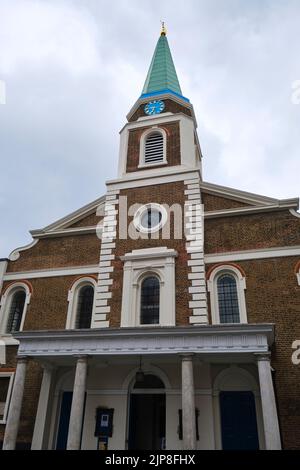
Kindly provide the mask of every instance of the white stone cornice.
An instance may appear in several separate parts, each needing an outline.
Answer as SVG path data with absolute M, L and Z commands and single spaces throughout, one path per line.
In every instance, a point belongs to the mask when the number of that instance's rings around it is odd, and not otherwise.
M 264 205 L 271 204 L 276 204 L 278 201 L 278 199 L 268 197 L 248 192 L 240 190 L 211 183 L 203 181 L 201 183 L 201 190 L 206 193 L 214 195 L 221 197 L 225 197 L 252 204 L 260 204 Z
M 205 218 L 208 219 L 226 217 L 232 217 L 242 215 L 261 213 L 273 212 L 290 209 L 292 207 L 297 207 L 298 205 L 297 200 L 289 200 L 287 201 L 283 201 L 277 204 L 246 207 L 213 211 L 209 211 L 205 212 Z
M 132 252 L 124 254 L 126 255 L 119 258 L 123 261 L 130 261 L 134 260 L 147 259 L 147 260 L 151 259 L 171 257 L 177 257 L 178 253 L 173 249 L 169 249 L 166 247 L 160 247 L 156 248 L 151 248 L 136 250 L 132 250 Z
M 51 269 L 39 270 L 26 271 L 18 272 L 11 272 L 13 273 L 8 272 L 4 274 L 3 279 L 5 281 L 12 281 L 28 279 L 40 278 L 44 278 L 64 276 L 80 275 L 89 274 L 98 274 L 99 270 L 99 265 L 87 265 L 89 266 L 84 266 L 68 267 Z
M 32 357 L 71 356 L 78 354 L 86 354 L 94 356 L 108 355 L 167 354 L 197 353 L 208 354 L 241 353 L 267 353 L 274 340 L 274 328 L 272 324 L 234 325 L 211 325 L 183 327 L 110 328 L 83 330 L 71 330 L 24 332 L 16 333 L 15 337 L 20 341 L 19 355 L 28 355 Z
M 264 259 L 281 257 L 300 256 L 300 246 L 290 246 L 288 247 L 268 248 L 264 249 L 246 250 L 236 252 L 234 251 L 230 252 L 218 253 L 206 254 L 204 258 L 206 264 L 223 263 L 234 261 L 238 261 L 258 259 Z
M 116 189 L 123 189 L 147 186 L 151 185 L 164 184 L 179 181 L 191 180 L 199 178 L 199 168 L 190 169 L 183 165 L 178 165 L 176 166 L 170 166 L 162 168 L 154 168 L 128 173 L 121 178 L 110 180 L 106 182 L 108 188 L 113 190 Z

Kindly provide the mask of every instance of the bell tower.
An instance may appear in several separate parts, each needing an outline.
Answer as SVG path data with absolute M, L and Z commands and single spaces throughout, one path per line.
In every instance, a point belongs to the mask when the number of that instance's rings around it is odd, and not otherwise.
M 127 116 L 127 122 L 120 133 L 120 147 L 118 173 L 117 179 L 108 181 L 103 225 L 98 284 L 96 290 L 92 327 L 142 327 L 146 325 L 167 326 L 208 324 L 205 271 L 203 248 L 203 219 L 200 186 L 202 179 L 201 162 L 202 156 L 197 134 L 197 124 L 192 104 L 182 93 L 166 35 L 166 28 L 162 27 L 142 92 Z
M 165 26 L 163 25 L 146 78 L 142 93 L 126 117 L 128 122 L 120 132 L 120 149 L 118 177 L 122 178 L 136 172 L 157 171 L 161 174 L 167 173 L 177 166 L 177 170 L 184 169 L 199 169 L 201 174 L 201 162 L 202 156 L 197 134 L 197 124 L 193 108 L 188 98 L 183 96 L 167 39 Z

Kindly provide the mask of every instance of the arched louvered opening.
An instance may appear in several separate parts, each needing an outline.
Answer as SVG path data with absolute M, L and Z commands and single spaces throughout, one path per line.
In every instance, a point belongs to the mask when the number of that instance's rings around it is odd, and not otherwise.
M 140 324 L 159 324 L 159 313 L 160 291 L 160 283 L 158 278 L 154 276 L 150 276 L 143 280 L 141 287 L 141 313 Z
M 17 291 L 12 295 L 12 297 L 9 312 L 7 326 L 7 333 L 15 332 L 20 330 L 25 303 L 26 297 L 26 292 L 21 289 Z
M 86 285 L 81 287 L 78 294 L 77 311 L 76 321 L 75 328 L 80 329 L 90 328 L 91 322 L 93 305 L 94 295 L 94 287 L 90 285 Z
M 237 285 L 235 277 L 229 274 L 223 274 L 218 278 L 217 283 L 218 299 L 219 311 L 220 323 L 240 323 L 240 317 L 238 295 L 237 289 Z
M 159 163 L 164 161 L 164 138 L 162 133 L 160 132 L 153 132 L 147 136 L 145 143 L 145 164 L 152 164 Z

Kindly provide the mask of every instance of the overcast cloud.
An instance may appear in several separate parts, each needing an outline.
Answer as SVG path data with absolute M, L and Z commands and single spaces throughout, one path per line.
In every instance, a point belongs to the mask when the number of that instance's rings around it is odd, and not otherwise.
M 76 0 L 0 0 L 0 79 L 6 83 L 6 105 L 0 105 L 0 150 L 1 172 L 0 195 L 0 257 L 6 257 L 12 249 L 30 242 L 29 230 L 43 227 L 102 195 L 105 190 L 105 180 L 116 177 L 118 155 L 119 131 L 125 122 L 125 116 L 140 94 L 160 30 L 160 19 L 166 20 L 169 41 L 183 93 L 192 100 L 197 117 L 199 136 L 204 156 L 204 180 L 278 198 L 299 197 L 300 153 L 300 106 L 292 103 L 292 84 L 300 78 L 299 42 L 300 22 L 300 0 Z

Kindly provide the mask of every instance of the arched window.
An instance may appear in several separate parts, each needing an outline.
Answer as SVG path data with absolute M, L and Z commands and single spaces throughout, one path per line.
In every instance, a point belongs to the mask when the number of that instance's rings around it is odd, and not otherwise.
M 239 323 L 240 321 L 239 306 L 237 289 L 236 280 L 233 275 L 225 273 L 219 276 L 217 280 L 217 287 L 218 297 L 219 311 L 220 323 Z
M 163 143 L 163 135 L 159 132 L 153 132 L 146 138 L 145 145 L 145 164 L 162 162 L 164 160 Z
M 77 311 L 75 327 L 77 329 L 81 329 L 90 328 L 92 315 L 94 295 L 94 287 L 90 285 L 86 285 L 81 287 L 78 293 Z
M 231 323 L 247 323 L 247 317 L 245 295 L 246 284 L 245 277 L 242 270 L 238 266 L 229 264 L 227 265 L 220 265 L 213 268 L 209 273 L 207 283 L 208 290 L 210 293 L 210 299 L 212 323 L 216 324 Z
M 68 294 L 68 301 L 69 303 L 66 324 L 66 329 L 86 329 L 91 327 L 94 304 L 94 294 L 96 286 L 96 280 L 92 277 L 83 277 L 76 280 L 71 287 Z
M 30 301 L 31 293 L 31 287 L 25 283 L 14 283 L 9 286 L 4 293 L 1 299 L 0 322 L 0 333 L 8 334 L 12 334 L 23 329 L 27 307 Z
M 11 303 L 9 311 L 8 320 L 6 330 L 7 334 L 8 333 L 19 331 L 22 319 L 25 303 L 26 298 L 26 294 L 24 290 L 17 290 L 12 296 Z
M 159 319 L 160 287 L 160 283 L 158 278 L 154 276 L 146 277 L 142 282 L 141 287 L 141 308 L 140 321 L 141 325 L 152 324 L 159 324 Z
M 140 152 L 139 167 L 155 165 L 159 165 L 167 163 L 166 154 L 166 149 L 167 135 L 164 129 L 153 128 L 146 131 L 141 137 L 140 144 Z

